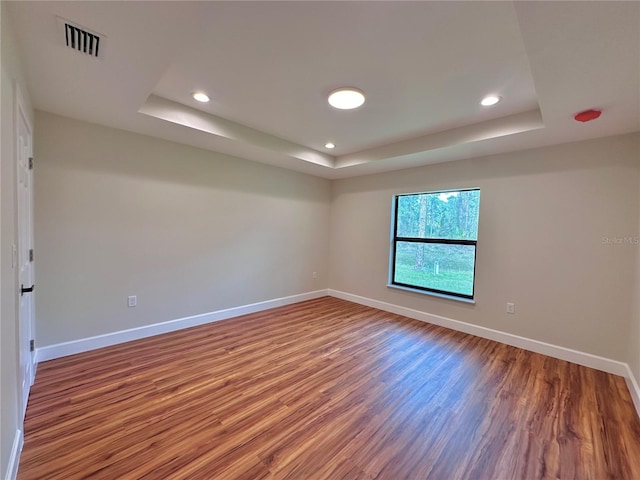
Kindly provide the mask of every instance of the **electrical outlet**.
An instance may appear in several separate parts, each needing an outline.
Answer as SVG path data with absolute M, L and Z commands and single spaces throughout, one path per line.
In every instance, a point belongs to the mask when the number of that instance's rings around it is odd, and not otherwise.
M 127 304 L 129 308 L 138 306 L 137 305 L 137 296 L 128 296 L 127 303 Z
M 313 271 L 315 272 L 312 272 L 312 278 L 315 279 L 317 278 L 317 272 Z
M 515 314 L 515 304 L 513 303 L 507 303 L 506 306 L 506 312 L 510 314 Z

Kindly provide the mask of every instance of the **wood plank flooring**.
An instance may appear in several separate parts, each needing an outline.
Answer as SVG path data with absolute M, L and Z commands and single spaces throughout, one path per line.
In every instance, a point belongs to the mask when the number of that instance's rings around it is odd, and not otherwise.
M 623 378 L 334 298 L 326 297 L 251 315 L 46 362 L 39 365 L 26 416 L 25 439 L 18 480 L 131 479 L 248 480 L 401 479 L 472 480 L 525 479 L 640 479 L 640 425 Z

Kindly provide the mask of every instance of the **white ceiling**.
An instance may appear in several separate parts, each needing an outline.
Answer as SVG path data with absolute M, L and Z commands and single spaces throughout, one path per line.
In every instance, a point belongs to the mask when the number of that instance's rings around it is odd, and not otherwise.
M 17 36 L 31 96 L 36 108 L 91 122 L 150 135 L 329 178 L 347 177 L 640 130 L 640 2 L 236 2 L 8 2 L 9 19 Z M 67 48 L 57 22 L 59 16 L 106 36 L 102 59 L 94 59 Z M 327 105 L 326 94 L 340 86 L 355 86 L 365 91 L 367 103 L 354 111 L 339 111 Z M 600 119 L 584 125 L 573 120 L 573 114 L 592 107 L 604 110 Z M 503 96 L 503 101 L 492 107 L 480 107 L 479 100 L 489 92 Z M 190 97 L 195 90 L 205 91 L 213 101 L 201 105 Z M 338 146 L 332 151 L 323 146 L 329 140 Z

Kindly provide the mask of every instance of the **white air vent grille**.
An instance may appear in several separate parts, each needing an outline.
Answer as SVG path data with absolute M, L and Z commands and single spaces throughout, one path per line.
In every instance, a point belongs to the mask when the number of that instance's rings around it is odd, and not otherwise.
M 95 58 L 101 58 L 104 50 L 105 37 L 102 35 L 65 19 L 57 17 L 59 27 L 62 32 L 64 41 L 67 47 L 79 52 Z
M 65 23 L 65 31 L 66 45 L 83 53 L 93 56 L 98 57 L 100 44 L 100 37 L 78 27 Z

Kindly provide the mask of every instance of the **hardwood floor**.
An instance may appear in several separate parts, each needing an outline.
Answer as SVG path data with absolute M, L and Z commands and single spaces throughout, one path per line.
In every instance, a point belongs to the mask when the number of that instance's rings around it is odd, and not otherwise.
M 94 479 L 285 480 L 356 479 L 477 480 L 557 478 L 568 479 L 640 479 L 640 425 L 623 378 L 330 297 L 323 298 L 47 362 L 40 364 L 28 407 L 18 480 Z

